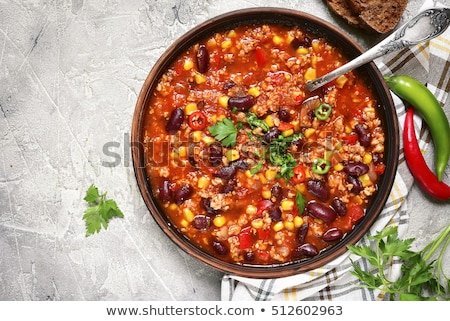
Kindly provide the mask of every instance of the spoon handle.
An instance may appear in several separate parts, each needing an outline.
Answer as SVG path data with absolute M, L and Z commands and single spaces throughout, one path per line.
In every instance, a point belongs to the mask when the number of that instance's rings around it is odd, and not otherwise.
M 410 20 L 388 37 L 370 49 L 359 56 L 338 68 L 314 80 L 308 81 L 305 86 L 306 90 L 311 92 L 342 75 L 363 65 L 375 59 L 388 53 L 396 51 L 421 43 L 428 41 L 442 34 L 447 29 L 450 24 L 450 8 L 431 8 L 423 11 Z

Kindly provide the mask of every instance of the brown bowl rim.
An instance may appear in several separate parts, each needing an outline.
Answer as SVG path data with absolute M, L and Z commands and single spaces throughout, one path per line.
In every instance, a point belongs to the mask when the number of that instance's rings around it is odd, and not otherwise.
M 237 24 L 270 23 L 293 25 L 297 25 L 317 35 L 322 36 L 339 48 L 346 48 L 347 58 L 351 59 L 364 51 L 355 40 L 332 24 L 320 18 L 305 12 L 290 9 L 270 7 L 256 7 L 227 12 L 207 20 L 189 30 L 171 44 L 156 62 L 145 80 L 137 101 L 132 121 L 131 138 L 133 167 L 138 186 L 142 197 L 149 211 L 163 232 L 180 248 L 188 254 L 202 262 L 224 273 L 251 278 L 276 278 L 289 276 L 319 268 L 331 262 L 347 251 L 346 245 L 354 244 L 364 236 L 380 214 L 388 198 L 395 179 L 398 164 L 399 148 L 399 136 L 398 121 L 394 103 L 392 97 L 380 71 L 373 62 L 361 67 L 360 70 L 368 75 L 383 111 L 385 132 L 390 132 L 386 135 L 385 150 L 386 170 L 379 185 L 379 190 L 371 201 L 371 205 L 362 221 L 338 243 L 313 258 L 303 261 L 278 265 L 260 266 L 244 265 L 222 261 L 204 252 L 188 240 L 168 219 L 160 210 L 154 200 L 144 164 L 144 153 L 142 128 L 143 114 L 146 109 L 148 98 L 162 74 L 168 67 L 180 54 L 197 41 L 216 31 L 227 29 Z

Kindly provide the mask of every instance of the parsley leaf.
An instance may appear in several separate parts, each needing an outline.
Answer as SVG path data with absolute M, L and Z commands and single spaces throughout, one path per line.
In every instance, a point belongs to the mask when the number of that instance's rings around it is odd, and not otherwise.
M 269 155 L 269 159 L 272 164 L 276 166 L 280 166 L 280 171 L 279 176 L 286 179 L 286 180 L 290 180 L 294 176 L 293 169 L 297 164 L 297 162 L 292 154 L 288 153 L 287 150 L 291 144 L 291 143 L 300 139 L 303 137 L 301 133 L 297 133 L 287 137 L 280 135 L 275 139 L 271 142 L 268 148 Z
M 208 128 L 208 130 L 217 140 L 221 141 L 222 145 L 226 147 L 234 147 L 236 144 L 236 140 L 238 131 L 231 120 L 227 118 L 225 118 L 214 125 Z
M 270 128 L 268 124 L 264 121 L 258 118 L 257 115 L 251 112 L 247 112 L 246 116 L 246 120 L 252 129 L 259 127 L 264 131 L 266 132 L 269 131 Z
M 399 239 L 398 234 L 397 227 L 387 227 L 368 238 L 374 242 L 373 248 L 367 245 L 347 245 L 349 251 L 353 254 L 367 259 L 370 264 L 375 267 L 375 272 L 371 271 L 363 271 L 357 262 L 351 261 L 354 270 L 350 272 L 361 281 L 361 286 L 371 289 L 378 289 L 388 294 L 390 300 L 437 300 L 439 299 L 450 300 L 450 280 L 445 274 L 442 268 L 442 263 L 445 252 L 450 242 L 450 226 L 449 224 L 439 236 L 428 244 L 422 251 L 417 252 L 411 251 L 411 246 L 414 240 L 413 238 L 403 240 Z M 402 265 L 400 277 L 396 280 L 387 279 L 386 272 L 394 260 L 399 260 Z M 439 254 L 437 259 L 432 259 L 433 255 L 437 250 Z
M 94 234 L 99 232 L 102 228 L 107 229 L 110 218 L 111 219 L 114 217 L 122 217 L 124 216 L 114 200 L 108 199 L 106 198 L 107 192 L 100 194 L 97 187 L 92 184 L 88 189 L 84 198 L 85 201 L 88 202 L 89 207 L 85 211 L 83 216 L 83 220 L 85 220 L 86 230 L 86 237 Z

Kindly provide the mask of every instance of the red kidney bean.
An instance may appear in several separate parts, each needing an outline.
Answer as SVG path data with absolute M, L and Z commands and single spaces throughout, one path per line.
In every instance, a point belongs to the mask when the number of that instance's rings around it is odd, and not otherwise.
M 322 235 L 322 239 L 326 242 L 333 242 L 341 239 L 343 235 L 343 234 L 342 230 L 336 227 L 334 227 L 329 229 Z
M 329 195 L 329 192 L 326 185 L 324 181 L 320 180 L 316 180 L 312 179 L 314 180 L 309 180 L 307 183 L 307 190 L 314 195 L 324 202 L 328 199 Z
M 202 198 L 201 200 L 201 204 L 206 211 L 206 212 L 209 216 L 213 216 L 213 217 L 217 215 L 219 211 L 211 207 L 211 199 L 209 198 Z
M 366 127 L 362 124 L 360 123 L 355 126 L 355 131 L 358 136 L 359 141 L 361 146 L 368 147 L 370 144 L 369 130 L 365 128 Z
M 188 185 L 184 185 L 177 189 L 174 194 L 174 200 L 178 205 L 182 204 L 185 200 L 189 199 L 191 195 L 192 195 L 194 190 L 193 190 L 192 186 L 187 184 Z
M 281 187 L 278 185 L 274 185 L 271 189 L 271 200 L 275 203 L 279 203 L 282 199 L 283 195 L 283 191 Z
M 212 244 L 212 246 L 216 253 L 220 255 L 224 255 L 228 254 L 229 250 L 228 249 L 225 245 L 218 241 L 214 241 Z
M 359 194 L 363 189 L 362 183 L 361 182 L 357 177 L 353 176 L 349 176 L 348 175 L 347 180 L 348 183 L 353 185 L 350 191 L 351 192 L 355 194 Z
M 159 199 L 164 203 L 169 202 L 172 198 L 172 192 L 170 188 L 170 184 L 169 180 L 165 179 L 161 182 L 159 189 Z
M 318 219 L 320 219 L 327 223 L 333 222 L 336 219 L 337 215 L 335 211 L 331 208 L 321 203 L 317 202 L 309 202 L 306 207 L 307 212 L 312 216 Z
M 294 49 L 298 49 L 300 47 L 304 47 L 306 48 L 311 46 L 312 40 L 308 37 L 306 36 L 301 39 L 295 38 L 291 41 L 291 45 Z
M 196 229 L 200 229 L 199 230 L 208 228 L 210 224 L 210 218 L 204 215 L 196 215 L 194 218 L 193 222 L 192 220 L 192 224 Z
M 223 88 L 224 90 L 228 90 L 234 87 L 236 84 L 233 80 L 229 80 L 224 83 Z
M 263 141 L 268 144 L 269 144 L 275 140 L 281 133 L 281 131 L 276 127 L 271 127 L 268 132 L 263 135 Z
M 236 188 L 237 184 L 237 180 L 233 178 L 233 179 L 228 180 L 226 184 L 222 186 L 221 190 L 221 194 L 222 193 L 226 194 L 232 191 Z
M 234 161 L 229 164 L 234 167 L 235 167 L 240 170 L 246 170 L 250 168 L 251 166 L 249 162 L 248 162 L 244 159 L 241 159 Z
M 219 166 L 222 162 L 223 151 L 222 148 L 221 144 L 218 142 L 213 142 L 208 148 L 208 160 L 211 166 L 215 167 Z
M 251 95 L 247 95 L 245 96 L 233 96 L 229 98 L 228 102 L 228 106 L 231 108 L 236 108 L 240 111 L 246 111 L 252 107 L 255 103 L 255 97 Z
M 228 180 L 233 179 L 237 172 L 236 167 L 232 166 L 225 166 L 227 167 L 222 167 L 217 171 L 213 174 L 214 176 L 225 180 Z
M 345 203 L 343 203 L 338 197 L 334 198 L 331 204 L 332 207 L 339 216 L 345 216 L 347 212 L 347 209 Z
M 319 253 L 318 252 L 317 248 L 313 245 L 309 243 L 304 243 L 297 248 L 298 253 L 301 255 L 311 257 L 315 256 Z
M 344 165 L 344 170 L 346 174 L 354 176 L 360 176 L 365 174 L 369 171 L 369 167 L 368 165 L 361 162 L 357 162 L 351 161 Z
M 197 54 L 197 67 L 199 72 L 202 73 L 206 73 L 208 69 L 209 65 L 209 54 L 207 49 L 205 45 L 200 45 Z
M 277 206 L 272 206 L 267 209 L 269 215 L 272 220 L 272 221 L 276 222 L 281 220 L 282 216 L 282 214 L 281 209 Z
M 288 110 L 284 108 L 281 108 L 278 112 L 278 117 L 281 121 L 286 122 L 290 122 L 290 115 Z
M 255 260 L 256 256 L 255 256 L 254 252 L 250 251 L 246 251 L 244 254 L 244 260 L 248 262 L 251 262 Z
M 306 236 L 309 228 L 309 224 L 305 223 L 298 228 L 298 229 L 296 233 L 296 240 L 299 245 L 303 244 L 305 241 Z
M 184 120 L 184 112 L 182 108 L 178 107 L 172 111 L 168 121 L 166 124 L 166 131 L 171 134 L 175 133 L 180 129 L 182 124 Z

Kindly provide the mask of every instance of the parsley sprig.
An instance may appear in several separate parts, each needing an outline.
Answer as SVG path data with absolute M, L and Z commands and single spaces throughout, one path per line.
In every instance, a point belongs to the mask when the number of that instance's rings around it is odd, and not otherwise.
M 369 236 L 369 239 L 373 240 L 375 245 L 374 249 L 366 245 L 357 246 L 349 245 L 348 248 L 351 253 L 367 259 L 370 264 L 375 267 L 375 274 L 371 271 L 364 271 L 356 262 L 351 261 L 354 269 L 351 273 L 357 277 L 361 282 L 363 287 L 371 289 L 377 289 L 389 294 L 389 300 L 437 300 L 439 299 L 450 300 L 450 280 L 445 274 L 443 268 L 443 258 L 447 247 L 450 242 L 450 224 L 443 231 L 440 235 L 426 246 L 422 251 L 416 252 L 411 250 L 411 245 L 415 239 L 413 238 L 402 240 L 398 238 L 398 234 L 397 227 L 387 227 L 373 236 Z M 400 260 L 402 264 L 401 271 L 401 276 L 396 280 L 390 280 L 385 272 L 394 259 Z M 432 257 L 439 250 L 437 260 Z
M 227 118 L 222 119 L 224 120 L 219 121 L 214 125 L 208 128 L 208 130 L 217 140 L 221 141 L 222 145 L 226 147 L 234 147 L 236 144 L 236 140 L 238 131 L 231 120 Z
M 88 202 L 89 206 L 85 211 L 83 216 L 83 220 L 85 220 L 86 228 L 86 237 L 94 234 L 99 232 L 102 227 L 106 230 L 108 226 L 109 221 L 114 217 L 122 217 L 124 216 L 114 200 L 106 198 L 107 192 L 100 195 L 97 186 L 91 185 L 88 189 L 84 198 L 85 201 Z

